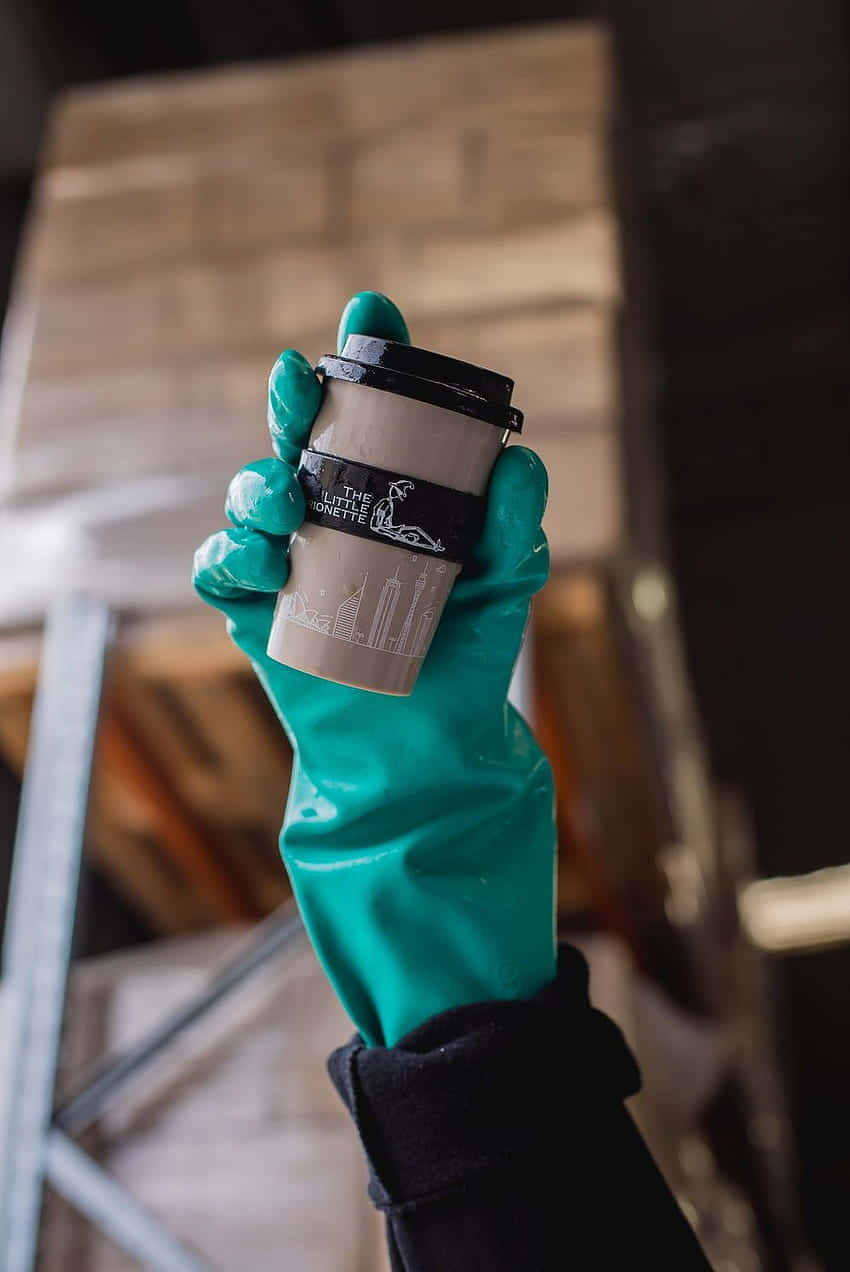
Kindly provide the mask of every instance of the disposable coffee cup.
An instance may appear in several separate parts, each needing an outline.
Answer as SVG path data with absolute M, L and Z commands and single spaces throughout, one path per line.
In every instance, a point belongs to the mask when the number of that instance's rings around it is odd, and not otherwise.
M 449 594 L 483 529 L 486 491 L 493 465 L 511 433 L 521 431 L 522 414 L 509 404 L 514 382 L 501 375 L 427 350 L 362 335 L 349 335 L 340 356 L 325 356 L 317 366 L 323 377 L 323 399 L 298 471 L 306 502 L 306 520 L 290 541 L 291 576 L 278 598 L 267 650 L 271 659 L 328 680 L 381 693 L 411 694 Z

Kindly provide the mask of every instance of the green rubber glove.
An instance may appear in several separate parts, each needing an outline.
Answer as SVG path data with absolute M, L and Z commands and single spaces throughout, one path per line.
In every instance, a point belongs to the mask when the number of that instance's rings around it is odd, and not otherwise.
M 530 599 L 548 577 L 548 549 L 541 525 L 548 481 L 541 460 L 525 447 L 511 446 L 498 458 L 489 487 L 487 522 L 472 565 L 463 571 L 454 588 L 411 697 L 393 697 L 341 686 L 277 664 L 265 654 L 277 591 L 288 577 L 287 537 L 304 519 L 304 501 L 295 471 L 321 399 L 321 384 L 301 354 L 285 351 L 270 376 L 269 426 L 275 455 L 241 469 L 229 487 L 226 510 L 233 527 L 212 535 L 196 553 L 194 583 L 202 598 L 225 612 L 232 640 L 248 654 L 294 748 L 294 764 L 280 847 L 309 936 L 348 1013 L 368 1044 L 391 1044 L 439 1011 L 467 1003 L 532 995 L 555 975 L 554 902 L 555 834 L 552 772 L 526 724 L 507 701 L 509 682 L 527 622 Z M 408 341 L 407 329 L 395 306 L 377 293 L 361 293 L 348 303 L 340 326 L 339 347 L 350 332 Z

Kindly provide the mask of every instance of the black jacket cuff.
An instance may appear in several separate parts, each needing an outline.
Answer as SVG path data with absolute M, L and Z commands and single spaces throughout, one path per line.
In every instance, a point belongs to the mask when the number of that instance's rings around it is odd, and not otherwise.
M 332 1080 L 357 1125 L 370 1167 L 370 1195 L 378 1208 L 391 1212 L 467 1189 L 502 1172 L 515 1172 L 523 1160 L 540 1161 L 540 1155 L 563 1147 L 571 1114 L 580 1122 L 588 1105 L 615 1107 L 641 1087 L 638 1068 L 616 1024 L 589 1004 L 587 963 L 579 952 L 567 946 L 560 951 L 557 979 L 531 999 L 480 1003 L 445 1011 L 404 1036 L 394 1048 L 367 1047 L 359 1035 L 331 1055 L 328 1065 Z

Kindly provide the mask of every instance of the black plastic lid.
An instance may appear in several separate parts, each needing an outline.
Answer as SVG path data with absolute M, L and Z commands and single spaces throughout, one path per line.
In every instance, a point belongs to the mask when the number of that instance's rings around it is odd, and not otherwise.
M 326 355 L 319 361 L 318 368 L 325 376 L 347 380 L 419 400 L 486 421 L 502 429 L 520 433 L 523 420 L 522 412 L 509 405 L 514 381 L 499 374 L 450 357 L 405 344 L 358 334 L 348 335 L 341 356 Z

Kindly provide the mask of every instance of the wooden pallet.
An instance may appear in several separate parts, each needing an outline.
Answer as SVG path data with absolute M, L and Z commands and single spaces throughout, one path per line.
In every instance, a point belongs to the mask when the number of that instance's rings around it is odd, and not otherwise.
M 277 849 L 277 836 L 288 786 L 291 752 L 277 721 L 246 662 L 221 632 L 197 660 L 177 670 L 173 657 L 164 656 L 172 640 L 210 632 L 205 624 L 171 619 L 164 623 L 130 624 L 121 632 L 110 667 L 103 709 L 88 826 L 89 852 L 112 879 L 125 899 L 161 934 L 189 930 L 219 921 L 263 916 L 290 894 Z M 20 772 L 25 761 L 38 645 L 32 640 L 28 677 L 18 661 L 5 678 L 0 671 L 0 751 Z

